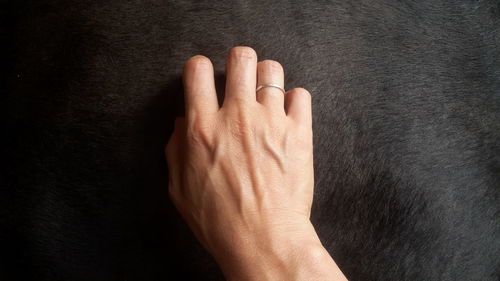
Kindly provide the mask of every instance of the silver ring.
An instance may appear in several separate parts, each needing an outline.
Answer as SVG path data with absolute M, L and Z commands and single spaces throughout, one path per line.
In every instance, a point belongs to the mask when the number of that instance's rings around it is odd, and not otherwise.
M 274 87 L 280 89 L 283 93 L 284 94 L 286 93 L 285 89 L 281 86 L 279 84 L 269 83 L 270 84 L 265 84 L 261 85 L 256 88 L 256 92 L 257 92 L 261 89 L 265 87 Z

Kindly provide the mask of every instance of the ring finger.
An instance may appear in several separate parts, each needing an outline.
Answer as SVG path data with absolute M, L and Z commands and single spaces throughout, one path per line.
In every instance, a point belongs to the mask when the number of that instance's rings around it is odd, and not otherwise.
M 282 87 L 284 87 L 284 72 L 281 64 L 276 61 L 270 60 L 264 60 L 257 63 L 257 87 L 264 84 L 278 84 Z M 265 87 L 260 89 L 256 94 L 257 101 L 267 107 L 275 111 L 281 110 L 285 115 L 284 104 L 284 93 L 279 89 L 275 87 Z

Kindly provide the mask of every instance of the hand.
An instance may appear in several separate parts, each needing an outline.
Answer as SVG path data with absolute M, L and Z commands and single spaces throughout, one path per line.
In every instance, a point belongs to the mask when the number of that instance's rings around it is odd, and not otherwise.
M 210 60 L 203 56 L 194 56 L 185 63 L 183 73 L 186 108 L 185 118 L 176 119 L 174 132 L 166 147 L 166 153 L 169 170 L 169 190 L 170 198 L 200 242 L 214 256 L 228 277 L 232 268 L 243 265 L 237 261 L 261 259 L 278 266 L 288 257 L 297 256 L 304 247 L 317 247 L 316 255 L 325 253 L 309 219 L 313 196 L 314 177 L 313 164 L 313 145 L 311 102 L 311 94 L 303 88 L 296 88 L 284 94 L 278 88 L 266 87 L 256 92 L 256 85 L 268 83 L 284 84 L 283 67 L 276 61 L 267 60 L 257 63 L 257 56 L 254 50 L 248 47 L 234 47 L 228 54 L 226 66 L 226 87 L 223 105 L 219 107 L 215 88 L 213 67 Z M 280 261 L 276 260 L 277 255 L 284 258 Z

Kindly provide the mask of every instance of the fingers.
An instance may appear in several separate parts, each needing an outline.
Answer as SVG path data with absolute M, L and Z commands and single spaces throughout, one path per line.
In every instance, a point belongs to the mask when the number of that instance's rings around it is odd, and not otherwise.
M 277 84 L 283 87 L 284 85 L 284 73 L 283 68 L 279 62 L 271 60 L 265 60 L 257 63 L 257 86 L 270 83 Z M 281 112 L 285 115 L 284 102 L 284 93 L 279 89 L 275 87 L 264 87 L 256 93 L 257 97 L 257 101 L 272 110 L 276 112 Z
M 191 120 L 203 119 L 207 115 L 216 113 L 219 109 L 215 87 L 213 66 L 210 60 L 206 57 L 200 55 L 196 55 L 187 60 L 184 66 L 183 73 L 183 79 L 186 111 L 186 119 Z
M 225 96 L 223 104 L 223 107 L 234 104 L 252 102 L 256 102 L 255 92 L 257 57 L 256 53 L 252 48 L 244 46 L 237 46 L 230 50 L 227 57 L 226 68 L 226 81 Z
M 271 60 L 265 60 L 257 63 L 257 54 L 252 48 L 244 46 L 236 46 L 228 52 L 226 66 L 226 92 L 223 107 L 245 103 L 258 102 L 276 112 L 283 110 L 290 119 L 307 126 L 312 126 L 311 94 L 304 88 L 295 88 L 289 91 L 285 95 L 278 89 L 274 87 L 265 87 L 256 94 L 255 90 L 257 85 L 273 83 L 284 86 L 284 72 L 282 67 L 278 62 Z M 183 73 L 183 82 L 185 91 L 186 119 L 191 123 L 195 120 L 203 120 L 207 115 L 216 114 L 219 110 L 215 86 L 213 66 L 209 59 L 198 54 L 185 62 Z
M 311 95 L 306 89 L 302 88 L 294 88 L 286 93 L 285 98 L 285 107 L 288 117 L 294 120 L 294 121 L 303 125 L 311 127 L 312 125 Z

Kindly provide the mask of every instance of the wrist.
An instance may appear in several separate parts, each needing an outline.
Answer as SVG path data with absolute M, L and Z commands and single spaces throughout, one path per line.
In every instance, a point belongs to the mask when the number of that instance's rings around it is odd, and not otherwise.
M 277 231 L 264 235 L 246 236 L 238 248 L 226 253 L 219 252 L 214 256 L 228 280 L 301 280 L 301 276 L 309 280 L 315 274 L 320 278 L 320 272 L 314 271 L 324 271 L 325 262 L 334 263 L 328 253 L 322 245 L 311 223 L 301 225 L 292 231 Z

